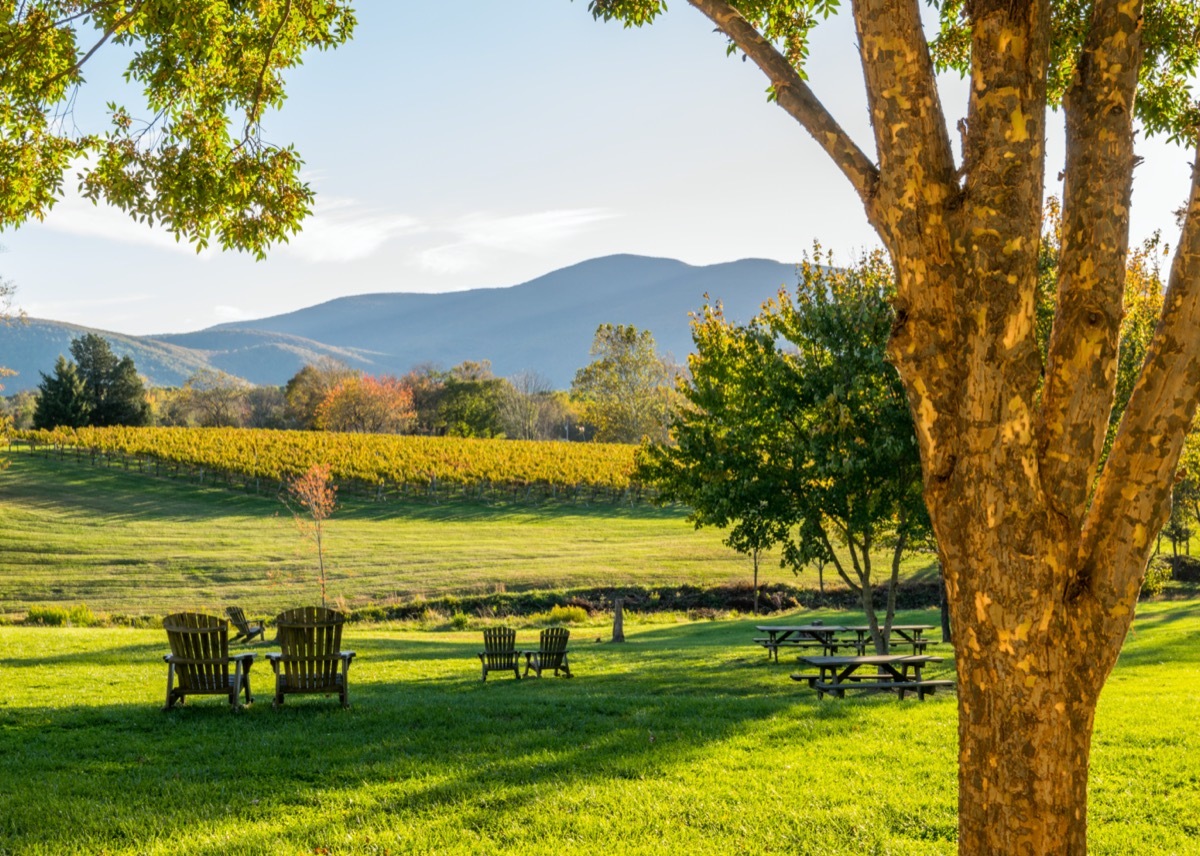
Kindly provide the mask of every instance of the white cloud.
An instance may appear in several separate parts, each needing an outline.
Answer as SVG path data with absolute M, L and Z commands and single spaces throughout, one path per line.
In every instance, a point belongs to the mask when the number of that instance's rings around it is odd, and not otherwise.
M 223 322 L 248 320 L 254 317 L 253 314 L 235 306 L 223 305 L 218 305 L 213 307 L 213 315 Z
M 598 222 L 616 217 L 616 213 L 600 208 L 550 210 L 533 214 L 498 216 L 477 213 L 464 216 L 436 231 L 452 234 L 457 239 L 417 253 L 416 264 L 421 268 L 440 274 L 456 273 L 483 266 L 485 251 L 500 251 L 528 255 L 544 253 L 554 246 L 579 234 Z
M 319 197 L 314 214 L 304 222 L 301 233 L 292 237 L 284 252 L 295 255 L 308 262 L 342 262 L 358 260 L 371 256 L 392 238 L 421 233 L 425 229 L 415 218 L 366 208 L 349 199 Z
M 77 313 L 82 310 L 91 309 L 108 309 L 142 303 L 153 300 L 155 296 L 148 294 L 132 294 L 120 296 L 101 298 L 88 298 L 65 300 L 35 301 L 27 303 L 23 307 L 29 316 L 37 318 L 57 318 L 65 314 Z

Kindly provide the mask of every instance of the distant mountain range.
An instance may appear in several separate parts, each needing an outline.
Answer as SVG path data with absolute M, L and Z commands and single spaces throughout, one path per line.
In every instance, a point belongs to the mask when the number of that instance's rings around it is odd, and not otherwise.
M 681 360 L 692 349 L 688 313 L 701 308 L 705 294 L 723 303 L 728 317 L 745 322 L 781 287 L 795 285 L 795 266 L 757 258 L 706 266 L 692 266 L 676 260 L 619 254 L 583 262 L 519 285 L 439 294 L 382 293 L 340 298 L 294 312 L 251 321 L 223 324 L 193 333 L 135 336 L 99 330 L 119 356 L 131 354 L 140 372 L 155 386 L 177 386 L 201 368 L 217 369 L 261 385 L 281 385 L 307 363 L 326 356 L 373 374 L 403 374 L 418 364 L 429 363 L 448 368 L 465 360 L 490 360 L 495 374 L 506 377 L 526 369 L 538 372 L 558 388 L 568 388 L 576 370 L 587 363 L 595 329 L 602 323 L 629 324 L 652 331 L 659 348 Z M 38 385 L 41 372 L 50 373 L 59 354 L 67 354 L 70 341 L 90 328 L 32 318 L 26 324 L 0 328 L 0 364 L 19 372 L 5 381 L 5 395 Z

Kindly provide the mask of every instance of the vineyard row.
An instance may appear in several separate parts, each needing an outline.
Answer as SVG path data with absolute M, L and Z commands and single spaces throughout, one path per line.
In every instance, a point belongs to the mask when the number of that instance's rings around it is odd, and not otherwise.
M 328 464 L 339 490 L 380 500 L 400 498 L 496 500 L 639 501 L 647 492 L 631 479 L 635 449 L 629 446 L 521 441 L 341 434 L 239 429 L 137 428 L 60 429 L 20 432 L 11 440 L 27 447 L 30 452 L 193 481 L 262 493 L 277 492 L 286 480 L 316 463 Z

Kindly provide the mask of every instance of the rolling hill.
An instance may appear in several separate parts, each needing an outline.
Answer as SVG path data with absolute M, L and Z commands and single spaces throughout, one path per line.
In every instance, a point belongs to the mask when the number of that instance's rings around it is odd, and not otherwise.
M 702 306 L 705 294 L 722 301 L 730 318 L 746 321 L 764 301 L 796 280 L 793 265 L 755 259 L 698 267 L 669 259 L 618 255 L 587 261 L 515 286 L 438 294 L 382 293 L 345 297 L 286 314 L 250 321 L 224 324 L 196 332 L 140 337 L 101 331 L 119 355 L 130 354 L 153 385 L 178 385 L 200 368 L 216 368 L 258 384 L 281 384 L 306 363 L 327 356 L 374 374 L 401 374 L 424 362 L 449 367 L 465 360 L 490 360 L 497 375 L 506 376 L 525 370 L 537 371 L 558 388 L 567 388 L 577 369 L 587 363 L 594 331 L 602 323 L 632 324 L 652 331 L 660 348 L 681 360 L 691 347 L 688 313 Z M 8 393 L 35 386 L 73 339 L 88 328 L 34 318 L 27 324 L 0 329 L 0 363 L 20 372 L 6 384 Z

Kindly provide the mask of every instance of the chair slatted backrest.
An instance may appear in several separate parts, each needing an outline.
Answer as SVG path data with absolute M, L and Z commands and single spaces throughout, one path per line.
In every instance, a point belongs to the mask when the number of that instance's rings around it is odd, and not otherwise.
M 515 629 L 506 627 L 493 627 L 484 629 L 484 657 L 485 665 L 489 668 L 512 668 L 517 659 L 515 644 L 516 633 Z
M 336 687 L 340 660 L 339 656 L 344 615 L 332 609 L 312 606 L 292 609 L 281 613 L 276 620 L 282 656 L 280 660 L 286 687 L 301 691 L 314 691 Z
M 243 635 L 248 634 L 252 631 L 242 608 L 238 606 L 230 606 L 226 608 L 227 614 L 234 625 Z
M 169 640 L 177 681 L 182 690 L 192 692 L 223 692 L 229 687 L 228 622 L 218 617 L 198 613 L 184 612 L 167 616 L 163 622 Z
M 541 667 L 545 669 L 553 669 L 561 666 L 564 657 L 567 652 L 567 648 L 570 632 L 567 628 L 557 627 L 543 629 L 540 635 L 539 648 L 539 656 Z

